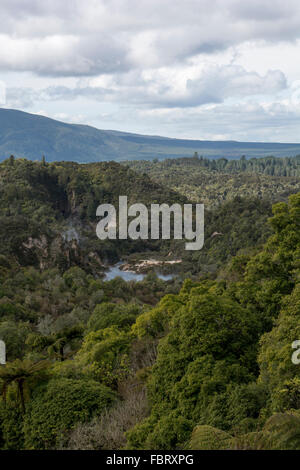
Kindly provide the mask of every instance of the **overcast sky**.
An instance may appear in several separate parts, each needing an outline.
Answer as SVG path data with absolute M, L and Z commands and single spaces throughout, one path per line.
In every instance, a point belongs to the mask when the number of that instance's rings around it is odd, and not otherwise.
M 19 0 L 0 0 L 0 106 L 44 115 L 68 122 L 89 124 L 99 128 L 184 138 L 256 141 L 300 142 L 300 0 Z

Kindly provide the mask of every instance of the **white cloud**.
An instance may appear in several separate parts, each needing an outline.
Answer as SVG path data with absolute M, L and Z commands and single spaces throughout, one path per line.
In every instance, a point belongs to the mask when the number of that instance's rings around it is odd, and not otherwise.
M 140 120 L 145 122 L 149 128 L 153 127 L 158 120 L 161 124 L 161 134 L 167 134 L 172 137 L 201 139 L 206 140 L 219 140 L 221 135 L 224 140 L 284 142 L 299 142 L 297 136 L 299 132 L 300 104 L 296 105 L 280 103 L 260 104 L 254 101 L 246 103 L 226 104 L 217 104 L 210 106 L 203 106 L 196 108 L 188 108 L 141 110 L 139 114 Z
M 93 79 L 91 82 L 92 86 L 87 82 L 80 86 L 76 86 L 72 88 L 63 86 L 53 86 L 38 90 L 14 88 L 8 90 L 10 101 L 21 100 L 25 103 L 37 99 L 41 101 L 66 100 L 72 100 L 82 97 L 93 100 L 141 105 L 153 107 L 194 107 L 210 103 L 220 103 L 229 98 L 247 97 L 254 95 L 271 95 L 285 89 L 287 85 L 285 75 L 280 70 L 269 71 L 263 76 L 255 72 L 247 72 L 243 67 L 234 65 L 211 65 L 200 71 L 191 69 L 183 74 L 175 73 L 172 80 L 169 69 L 161 69 L 157 71 L 149 71 L 141 76 L 138 72 L 112 77 L 104 83 Z M 104 85 L 98 87 L 98 83 Z
M 116 71 L 121 71 L 128 68 L 126 64 L 125 51 L 122 45 L 108 37 L 95 38 L 95 42 L 90 42 L 85 39 L 81 39 L 76 36 L 56 35 L 48 36 L 41 38 L 16 38 L 1 34 L 0 37 L 0 69 L 4 70 L 27 71 L 33 71 L 38 74 L 52 76 L 94 75 L 96 73 L 106 73 Z M 97 51 L 98 47 L 96 39 L 100 41 L 102 50 L 100 55 Z
M 0 81 L 0 105 L 5 105 L 6 103 L 6 86 L 4 82 L 2 81 Z
M 242 43 L 249 40 L 262 40 L 274 42 L 296 40 L 300 34 L 300 5 L 298 0 L 272 1 L 266 0 L 243 2 L 239 0 L 176 0 L 88 0 L 84 2 L 77 0 L 42 2 L 38 0 L 2 0 L 0 7 L 1 22 L 0 59 L 0 68 L 9 68 L 13 70 L 28 70 L 37 73 L 53 75 L 91 75 L 123 70 L 130 67 L 144 68 L 159 67 L 183 61 L 199 54 L 211 54 Z
M 72 0 L 44 2 L 37 0 L 0 0 L 0 78 L 7 85 L 5 106 L 36 112 L 42 109 L 50 116 L 78 122 L 86 121 L 112 128 L 122 126 L 128 130 L 172 135 L 176 132 L 199 138 L 203 135 L 241 137 L 257 140 L 256 136 L 271 140 L 275 132 L 284 139 L 300 135 L 296 130 L 300 97 L 299 86 L 295 84 L 299 76 L 300 28 L 300 0 L 184 0 Z

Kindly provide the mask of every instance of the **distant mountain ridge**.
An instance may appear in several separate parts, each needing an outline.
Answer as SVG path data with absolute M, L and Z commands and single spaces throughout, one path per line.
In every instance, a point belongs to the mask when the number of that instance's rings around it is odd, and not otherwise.
M 73 161 L 83 163 L 115 160 L 113 161 L 158 159 L 191 156 L 196 152 L 200 155 L 211 158 L 240 158 L 243 154 L 248 158 L 272 155 L 277 157 L 284 156 L 294 156 L 300 153 L 300 143 L 268 143 L 225 141 L 208 141 L 179 139 L 156 136 L 151 136 L 108 130 L 101 130 L 87 125 L 69 124 L 45 117 L 16 110 L 0 108 L 0 162 L 12 155 L 18 158 L 26 157 L 33 160 L 40 159 L 44 154 L 47 161 Z

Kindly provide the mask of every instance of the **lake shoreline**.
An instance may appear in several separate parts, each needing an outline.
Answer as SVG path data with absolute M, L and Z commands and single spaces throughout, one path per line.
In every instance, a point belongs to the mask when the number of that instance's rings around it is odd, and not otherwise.
M 132 268 L 136 265 L 125 264 L 122 260 L 107 268 L 109 269 L 104 273 L 104 281 L 109 281 L 117 277 L 121 277 L 123 279 L 127 282 L 134 281 L 138 282 L 143 280 L 146 276 L 148 272 L 141 272 Z M 172 280 L 175 276 L 172 274 L 165 274 L 159 273 L 155 271 L 156 274 L 159 279 L 166 281 Z M 163 262 L 159 263 L 154 266 L 162 266 Z M 148 264 L 147 267 L 151 267 L 153 266 Z

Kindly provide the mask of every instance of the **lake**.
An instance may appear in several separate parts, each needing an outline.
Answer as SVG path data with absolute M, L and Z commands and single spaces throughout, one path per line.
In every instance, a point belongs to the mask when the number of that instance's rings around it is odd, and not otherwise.
M 145 274 L 136 273 L 132 271 L 121 271 L 120 266 L 124 263 L 122 262 L 118 262 L 118 263 L 112 266 L 107 270 L 105 274 L 104 281 L 109 281 L 117 277 L 120 277 L 126 281 L 141 281 L 145 278 Z M 170 274 L 167 275 L 161 274 L 157 272 L 157 276 L 161 279 L 165 281 L 171 280 L 174 276 Z

